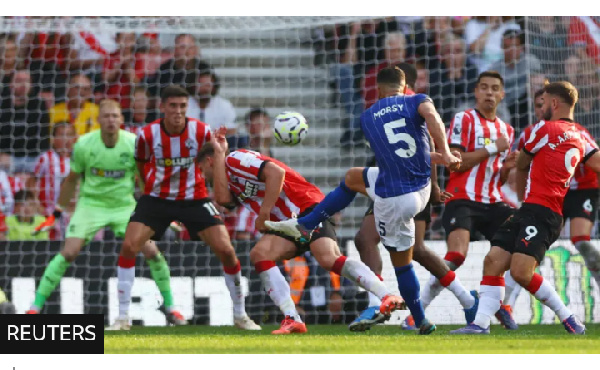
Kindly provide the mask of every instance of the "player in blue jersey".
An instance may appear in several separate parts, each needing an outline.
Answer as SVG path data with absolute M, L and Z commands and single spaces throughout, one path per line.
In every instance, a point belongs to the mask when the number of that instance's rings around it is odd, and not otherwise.
M 362 129 L 375 155 L 378 167 L 350 169 L 338 187 L 333 191 L 309 214 L 303 217 L 280 222 L 265 222 L 266 226 L 272 230 L 294 237 L 299 240 L 309 240 L 312 231 L 320 223 L 346 207 L 351 203 L 358 191 L 374 200 L 375 222 L 383 244 L 390 253 L 392 263 L 395 269 L 399 289 L 414 319 L 420 334 L 429 334 L 435 330 L 435 325 L 426 320 L 419 294 L 420 287 L 412 265 L 412 252 L 415 241 L 414 216 L 424 209 L 429 199 L 431 163 L 442 164 L 455 171 L 460 165 L 460 157 L 450 152 L 446 139 L 444 125 L 430 98 L 423 94 L 404 96 L 405 78 L 404 73 L 398 67 L 382 69 L 376 77 L 380 99 L 360 116 Z M 386 299 L 381 303 L 380 312 L 386 316 L 399 307 L 400 302 Z M 428 131 L 440 153 L 430 153 Z

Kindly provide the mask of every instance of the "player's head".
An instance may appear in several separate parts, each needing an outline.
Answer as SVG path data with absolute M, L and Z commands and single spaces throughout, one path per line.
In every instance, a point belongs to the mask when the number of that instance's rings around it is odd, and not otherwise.
M 379 99 L 403 93 L 405 89 L 405 74 L 400 68 L 396 67 L 390 67 L 388 68 L 384 68 L 378 72 L 377 77 L 377 82 Z
M 171 85 L 162 90 L 161 97 L 160 109 L 164 116 L 165 123 L 176 126 L 184 125 L 185 121 L 185 116 L 188 106 L 189 94 L 183 87 L 176 85 Z
M 395 66 L 399 68 L 404 72 L 405 76 L 405 81 L 406 87 L 407 87 L 414 91 L 415 89 L 416 83 L 418 76 L 417 68 L 412 64 L 404 62 L 405 63 L 400 63 Z
M 35 216 L 37 208 L 37 204 L 34 193 L 28 190 L 21 190 L 16 193 L 14 197 L 15 201 L 15 214 L 22 217 L 30 217 Z
M 537 90 L 534 95 L 534 109 L 536 120 L 539 121 L 543 119 L 544 113 L 544 104 L 543 106 L 544 100 L 543 101 L 544 88 Z
M 67 154 L 71 152 L 73 144 L 76 138 L 76 134 L 74 126 L 68 122 L 63 121 L 61 122 L 57 122 L 52 128 L 51 138 L 52 142 L 52 146 L 55 151 L 59 154 Z
M 214 156 L 215 152 L 213 144 L 209 142 L 203 145 L 199 151 L 197 156 L 197 160 L 198 164 L 207 183 L 212 184 L 213 180 L 213 176 Z
M 505 95 L 504 86 L 504 81 L 501 75 L 495 71 L 486 71 L 479 74 L 476 84 L 474 92 L 476 103 L 476 108 L 481 111 L 487 111 L 485 112 L 495 111 L 500 102 L 502 101 Z
M 574 108 L 578 100 L 578 91 L 570 82 L 564 81 L 560 81 L 547 84 L 543 89 L 544 92 L 542 97 L 543 101 L 543 120 L 557 120 L 563 118 L 571 118 L 573 114 Z
M 116 134 L 119 130 L 124 121 L 120 106 L 118 102 L 114 100 L 110 99 L 105 99 L 100 102 L 99 109 L 98 121 L 100 125 L 100 130 L 105 134 Z

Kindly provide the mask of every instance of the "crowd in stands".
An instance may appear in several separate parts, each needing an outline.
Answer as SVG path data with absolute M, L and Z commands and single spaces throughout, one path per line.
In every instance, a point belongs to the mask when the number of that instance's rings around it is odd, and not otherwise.
M 244 122 L 239 122 L 233 104 L 219 94 L 221 83 L 213 67 L 202 58 L 202 52 L 194 35 L 177 34 L 169 45 L 162 45 L 158 33 L 113 33 L 92 27 L 94 31 L 68 32 L 21 32 L 0 34 L 0 208 L 3 218 L 0 228 L 0 239 L 27 238 L 26 229 L 40 217 L 51 213 L 63 178 L 68 174 L 70 149 L 77 137 L 99 128 L 98 105 L 103 98 L 115 99 L 121 104 L 124 116 L 124 129 L 134 132 L 160 116 L 158 106 L 161 89 L 173 83 L 184 85 L 190 94 L 187 115 L 207 123 L 213 128 L 227 126 L 231 148 L 247 147 L 271 155 L 270 117 L 263 108 L 254 108 L 246 114 Z M 431 95 L 444 121 L 448 124 L 457 112 L 473 105 L 473 89 L 478 73 L 487 70 L 498 70 L 505 79 L 506 96 L 498 114 L 520 131 L 533 121 L 533 95 L 547 79 L 566 79 L 579 88 L 580 99 L 575 118 L 597 136 L 600 122 L 600 79 L 597 68 L 600 61 L 600 17 L 492 17 L 387 17 L 315 29 L 316 66 L 326 66 L 330 75 L 335 101 L 345 114 L 342 146 L 349 150 L 364 145 L 359 118 L 360 114 L 377 100 L 375 75 L 384 67 L 406 63 L 412 65 L 415 71 L 413 91 Z M 254 216 L 242 208 L 228 219 L 227 225 L 235 239 L 255 239 Z M 40 238 L 61 239 L 60 227 Z M 443 238 L 442 234 L 434 233 L 430 237 Z

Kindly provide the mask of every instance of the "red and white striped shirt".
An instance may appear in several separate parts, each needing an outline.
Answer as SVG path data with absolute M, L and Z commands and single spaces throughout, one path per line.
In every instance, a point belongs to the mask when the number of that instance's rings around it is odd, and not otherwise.
M 500 173 L 503 163 L 509 152 L 508 150 L 487 158 L 471 169 L 464 172 L 454 172 L 450 174 L 446 190 L 454 195 L 449 201 L 464 199 L 489 204 L 503 201 L 501 192 Z M 457 113 L 450 127 L 449 136 L 449 143 L 450 147 L 460 148 L 466 152 L 472 152 L 494 142 L 502 135 L 507 136 L 511 147 L 514 139 L 514 128 L 497 117 L 495 121 L 489 121 L 473 108 L 462 112 Z
M 208 125 L 192 118 L 186 118 L 186 127 L 180 135 L 169 135 L 165 130 L 161 118 L 147 125 L 139 132 L 136 140 L 135 159 L 147 163 L 144 170 L 145 185 L 144 194 L 168 200 L 196 200 L 208 197 L 204 179 L 200 169 L 196 162 L 196 157 L 201 147 L 211 139 L 211 133 Z
M 70 157 L 60 157 L 54 150 L 50 150 L 41 155 L 38 159 L 35 168 L 35 175 L 38 179 L 38 186 L 40 203 L 44 209 L 44 214 L 47 216 L 51 215 L 54 210 L 57 201 L 60 194 L 60 189 L 62 181 L 66 178 L 70 170 Z
M 570 186 L 569 182 L 576 171 L 579 164 L 584 162 L 596 152 L 598 148 L 595 142 L 587 140 L 581 133 L 578 127 L 572 121 L 563 119 L 555 121 L 541 121 L 533 128 L 530 137 L 522 150 L 534 156 L 531 163 L 524 202 L 544 206 L 561 215 L 565 196 Z
M 575 172 L 570 184 L 570 190 L 599 189 L 598 175 L 593 170 L 581 163 L 580 163 Z M 596 145 L 594 139 L 586 128 L 578 123 L 574 123 L 575 126 L 581 134 L 582 138 L 593 145 Z M 518 150 L 521 150 L 529 139 L 532 131 L 535 125 L 529 125 L 523 132 L 520 137 Z
M 20 179 L 16 177 L 9 176 L 6 172 L 0 170 L 0 212 L 6 216 L 11 215 L 14 209 L 14 195 L 19 191 L 23 189 L 23 185 Z
M 258 215 L 265 195 L 266 183 L 260 180 L 261 172 L 267 162 L 272 162 L 285 170 L 285 177 L 282 191 L 271 212 L 270 221 L 280 221 L 289 219 L 300 214 L 310 207 L 321 201 L 324 197 L 323 193 L 314 185 L 306 180 L 298 173 L 283 163 L 274 159 L 249 150 L 242 149 L 233 152 L 226 157 L 226 165 L 229 189 L 244 206 Z

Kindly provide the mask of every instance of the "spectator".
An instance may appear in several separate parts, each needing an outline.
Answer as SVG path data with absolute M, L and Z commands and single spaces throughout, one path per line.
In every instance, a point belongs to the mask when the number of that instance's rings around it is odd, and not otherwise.
M 97 26 L 94 19 L 90 19 L 90 24 L 86 31 L 75 32 L 70 35 L 71 41 L 68 58 L 66 65 L 66 69 L 72 73 L 87 75 L 95 89 L 102 87 L 102 72 L 106 59 L 117 50 L 117 45 L 115 37 L 115 33 L 101 30 Z
M 162 63 L 169 59 L 168 53 L 163 53 L 158 38 L 158 34 L 152 33 L 145 33 L 137 38 L 135 49 L 136 50 L 135 61 L 136 59 L 135 67 L 135 71 L 138 81 L 144 80 L 144 76 L 151 76 L 156 74 Z
M 445 38 L 451 36 L 453 31 L 449 17 L 431 17 L 425 17 L 423 25 L 424 27 L 422 31 L 414 35 L 416 47 L 414 57 L 416 61 L 422 61 L 428 69 L 433 70 L 439 68 L 439 58 L 442 44 L 444 43 Z
M 511 21 L 505 22 L 501 16 L 491 16 L 489 17 L 484 16 L 480 17 L 474 17 L 465 25 L 465 37 L 469 52 L 471 61 L 478 69 L 478 74 L 490 69 L 492 64 L 502 59 L 503 55 L 503 36 L 505 31 L 510 30 L 519 30 L 520 26 Z
M 51 124 L 65 121 L 69 122 L 73 125 L 78 136 L 99 129 L 99 124 L 97 120 L 99 112 L 98 106 L 91 102 L 92 94 L 92 86 L 89 78 L 82 74 L 78 74 L 71 77 L 68 85 L 67 98 L 66 102 L 59 103 L 52 107 L 50 111 L 50 118 Z
M 541 65 L 538 59 L 534 56 L 530 54 L 525 54 L 523 43 L 524 34 L 520 31 L 511 29 L 505 32 L 503 36 L 503 47 L 504 55 L 503 59 L 494 63 L 491 67 L 491 69 L 499 72 L 504 78 L 504 87 L 506 94 L 504 99 L 511 113 L 513 127 L 521 129 L 525 128 L 529 124 L 528 87 L 528 73 L 541 73 Z
M 227 136 L 230 137 L 236 134 L 237 130 L 236 117 L 235 109 L 230 101 L 218 95 L 219 85 L 218 79 L 215 73 L 209 70 L 204 70 L 197 73 L 193 83 L 188 85 L 190 94 L 186 116 L 197 119 L 208 124 L 213 131 L 224 125 L 227 129 Z
M 272 156 L 271 144 L 273 135 L 271 127 L 270 118 L 268 112 L 261 108 L 253 108 L 246 114 L 246 128 L 249 134 L 248 147 L 252 150 L 267 156 Z
M 414 83 L 414 92 L 417 94 L 429 94 L 430 82 L 430 74 L 429 69 L 425 68 L 425 63 L 422 61 L 418 61 L 415 68 L 416 72 L 416 78 Z M 408 85 L 407 81 L 407 87 L 412 85 Z
M 476 81 L 478 76 L 477 67 L 468 60 L 466 53 L 466 46 L 465 41 L 455 36 L 451 36 L 442 44 L 441 57 L 442 61 L 439 69 L 432 70 L 430 78 L 430 88 L 429 93 L 433 100 L 444 122 L 448 123 L 451 121 L 457 106 L 467 101 L 474 90 Z
M 367 109 L 378 100 L 378 94 L 377 90 L 376 77 L 379 71 L 390 66 L 405 62 L 406 50 L 406 39 L 403 33 L 397 32 L 387 34 L 385 41 L 385 48 L 384 50 L 385 60 L 377 65 L 370 68 L 365 75 L 362 90 L 362 92 L 365 104 L 365 109 Z
M 569 45 L 583 47 L 587 56 L 594 59 L 596 64 L 600 64 L 600 39 L 598 36 L 600 33 L 600 16 L 573 16 L 571 20 L 568 33 L 568 41 Z
M 580 71 L 578 75 L 578 85 L 579 99 L 575 109 L 575 121 L 579 123 L 589 130 L 594 137 L 598 137 L 600 133 L 598 129 L 598 124 L 600 121 L 600 100 L 599 96 L 600 92 L 600 79 L 597 72 L 594 67 L 588 63 L 582 63 Z
M 38 205 L 34 195 L 31 191 L 25 190 L 21 190 L 15 194 L 15 210 L 14 215 L 6 216 L 7 240 L 12 241 L 43 240 L 48 240 L 48 232 L 39 232 L 36 236 L 32 236 L 32 233 L 35 229 L 35 227 L 44 221 L 45 217 L 38 214 L 37 209 Z
M 563 68 L 565 59 L 567 58 L 567 42 L 566 31 L 558 21 L 556 17 L 543 17 L 535 16 L 529 18 L 529 50 L 541 61 L 543 70 L 548 74 L 553 75 L 562 75 L 564 72 Z
M 147 75 L 143 81 L 148 87 L 148 92 L 152 98 L 156 98 L 160 96 L 161 88 L 165 87 L 172 84 L 187 86 L 188 83 L 194 83 L 195 72 L 209 71 L 211 68 L 209 64 L 199 59 L 199 50 L 193 35 L 187 34 L 180 34 L 175 39 L 174 57 L 161 65 L 158 70 L 154 75 Z
M 28 70 L 20 70 L 15 72 L 9 87 L 10 91 L 10 96 L 1 99 L 0 108 L 0 153 L 12 156 L 12 172 L 19 173 L 29 173 L 33 172 L 36 160 L 40 153 L 49 149 L 49 117 L 45 104 L 37 94 L 32 94 L 31 77 Z
M 241 206 L 231 210 L 223 209 L 224 217 L 224 222 L 232 240 L 257 240 L 261 235 L 255 228 L 256 215 L 245 207 Z
M 142 87 L 138 87 L 134 90 L 132 103 L 130 109 L 124 112 L 124 124 L 122 128 L 130 132 L 137 134 L 141 128 L 145 126 L 148 123 L 154 121 L 155 118 L 149 115 L 148 102 L 148 95 L 146 89 Z
M 17 65 L 17 59 L 18 51 L 16 43 L 12 37 L 5 36 L 4 40 L 0 40 L 0 89 L 0 99 L 10 95 L 9 85 L 14 75 Z
M 577 54 L 573 54 L 566 59 L 564 68 L 565 72 L 565 79 L 574 85 L 577 85 L 578 75 L 579 69 L 582 62 L 582 58 L 580 58 Z
M 131 102 L 131 94 L 135 84 L 139 81 L 135 71 L 135 58 L 134 49 L 136 38 L 135 33 L 118 33 L 116 39 L 118 49 L 107 57 L 104 64 L 103 79 L 105 86 L 105 97 L 111 99 L 118 101 L 123 110 L 128 110 Z

